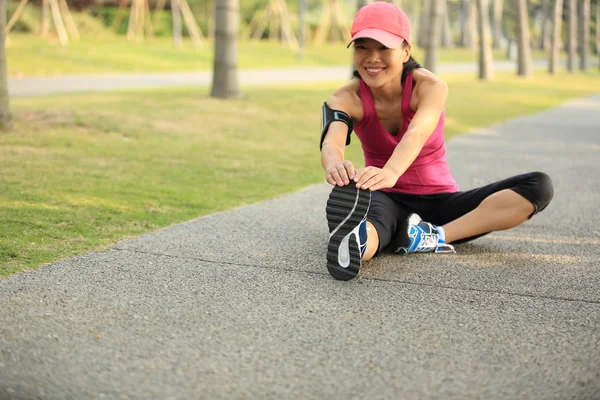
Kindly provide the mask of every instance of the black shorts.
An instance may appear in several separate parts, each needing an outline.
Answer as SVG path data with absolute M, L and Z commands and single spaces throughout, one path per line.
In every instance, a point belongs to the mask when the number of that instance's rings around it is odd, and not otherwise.
M 536 209 L 528 218 L 543 210 L 549 203 L 553 196 L 553 189 L 552 182 L 549 176 L 541 172 L 531 172 L 506 179 L 478 188 L 462 192 L 421 195 L 376 191 L 372 192 L 371 203 L 366 219 L 374 225 L 379 237 L 379 252 L 388 246 L 402 222 L 412 213 L 417 213 L 423 220 L 440 226 L 450 222 L 466 214 L 474 209 L 486 198 L 492 194 L 505 189 L 511 189 L 531 202 Z M 453 243 L 460 243 L 475 239 L 484 234 L 459 240 Z

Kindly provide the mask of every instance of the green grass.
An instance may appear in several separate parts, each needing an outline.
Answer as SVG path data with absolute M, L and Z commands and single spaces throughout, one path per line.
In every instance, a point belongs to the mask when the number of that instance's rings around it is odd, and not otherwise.
M 11 103 L 15 121 L 14 132 L 0 135 L 0 275 L 8 275 L 114 243 L 120 239 L 137 235 L 201 216 L 275 197 L 324 180 L 318 149 L 320 104 L 339 83 L 324 85 L 305 85 L 245 88 L 244 99 L 228 101 L 207 97 L 207 88 L 86 94 L 13 99 Z M 600 85 L 600 74 L 593 72 L 587 75 L 539 76 L 531 80 L 518 79 L 511 74 L 499 76 L 493 83 L 482 83 L 467 75 L 449 76 L 450 96 L 447 108 L 448 138 L 477 126 L 483 126 L 560 104 L 567 99 L 592 94 Z M 356 138 L 348 150 L 349 158 L 361 165 L 360 149 Z
M 207 42 L 201 50 L 196 50 L 189 40 L 185 40 L 183 46 L 179 49 L 174 48 L 170 38 L 155 38 L 144 41 L 129 41 L 124 37 L 106 33 L 94 36 L 83 36 L 79 42 L 73 42 L 64 48 L 56 39 L 45 40 L 35 35 L 13 34 L 7 50 L 8 73 L 10 77 L 23 76 L 45 76 L 87 74 L 114 74 L 124 72 L 210 71 L 212 67 L 213 57 L 213 42 Z M 340 43 L 335 44 L 311 45 L 304 50 L 302 60 L 299 60 L 297 53 L 279 43 L 264 41 L 240 41 L 238 45 L 238 62 L 240 68 L 297 67 L 341 65 L 350 65 L 352 52 Z M 467 49 L 450 49 L 440 51 L 440 63 L 476 61 L 476 53 Z M 417 60 L 423 61 L 423 50 L 415 48 L 413 53 Z M 496 59 L 505 59 L 505 54 L 500 51 L 495 54 Z

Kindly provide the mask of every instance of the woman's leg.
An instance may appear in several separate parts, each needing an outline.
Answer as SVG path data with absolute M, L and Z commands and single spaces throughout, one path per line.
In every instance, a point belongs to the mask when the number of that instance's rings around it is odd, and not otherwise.
M 442 226 L 445 232 L 445 239 L 448 244 L 458 240 L 476 236 L 490 232 L 509 229 L 520 225 L 528 220 L 530 215 L 534 213 L 535 209 L 534 205 L 525 198 L 510 189 L 504 189 L 485 198 L 478 207 L 459 218 L 448 223 Z
M 504 230 L 518 226 L 546 207 L 553 197 L 553 188 L 551 180 L 546 174 L 539 172 L 526 173 L 473 190 L 450 195 L 436 212 L 436 216 L 431 222 L 442 227 L 445 232 L 445 239 L 447 243 L 468 241 L 493 231 Z
M 399 225 L 407 218 L 409 212 L 405 210 L 392 198 L 393 194 L 389 194 L 379 191 L 375 191 L 371 193 L 371 201 L 367 217 L 367 249 L 361 261 L 367 261 L 374 257 L 391 242 L 393 236 L 397 230 Z

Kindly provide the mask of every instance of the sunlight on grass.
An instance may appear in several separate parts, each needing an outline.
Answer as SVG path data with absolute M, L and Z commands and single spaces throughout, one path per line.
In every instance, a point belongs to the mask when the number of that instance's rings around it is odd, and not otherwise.
M 189 40 L 184 40 L 182 48 L 174 48 L 171 39 L 165 37 L 151 38 L 144 41 L 130 41 L 123 37 L 108 33 L 98 36 L 85 36 L 78 42 L 73 42 L 64 48 L 55 40 L 45 40 L 35 35 L 11 34 L 11 44 L 7 47 L 8 73 L 10 77 L 97 74 L 108 74 L 140 72 L 207 71 L 212 69 L 214 45 L 208 41 L 202 49 L 196 49 Z M 286 67 L 339 66 L 350 65 L 353 52 L 340 43 L 307 46 L 302 52 L 302 56 L 277 42 L 263 41 L 238 41 L 238 66 L 244 69 Z M 477 56 L 471 49 L 441 49 L 440 54 L 440 62 L 466 62 L 475 61 Z M 413 54 L 417 60 L 423 61 L 423 50 L 414 47 Z M 499 51 L 494 54 L 497 60 L 506 59 L 505 54 Z
M 321 104 L 340 83 L 245 87 L 243 99 L 227 101 L 210 98 L 206 88 L 83 94 L 11 99 L 15 125 L 14 132 L 0 135 L 0 265 L 0 276 L 23 271 L 76 254 L 110 245 L 116 241 L 205 215 L 275 197 L 324 180 L 318 148 Z M 587 75 L 563 73 L 556 77 L 537 76 L 530 80 L 519 79 L 511 74 L 501 74 L 492 82 L 481 83 L 470 75 L 447 75 L 450 92 L 447 108 L 447 137 L 561 104 L 566 100 L 594 93 L 600 85 L 600 74 L 596 71 Z M 363 164 L 359 141 L 354 136 L 347 156 L 357 165 Z

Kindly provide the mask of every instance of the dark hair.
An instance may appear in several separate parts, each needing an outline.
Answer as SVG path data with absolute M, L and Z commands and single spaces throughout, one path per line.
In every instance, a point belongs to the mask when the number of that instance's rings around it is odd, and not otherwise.
M 411 55 L 409 59 L 409 60 L 403 64 L 403 68 L 401 80 L 401 84 L 404 85 L 407 75 L 415 69 L 422 68 L 422 67 Z M 360 75 L 356 69 L 353 72 L 353 76 L 357 78 L 361 79 Z M 413 79 L 413 88 L 416 82 Z

